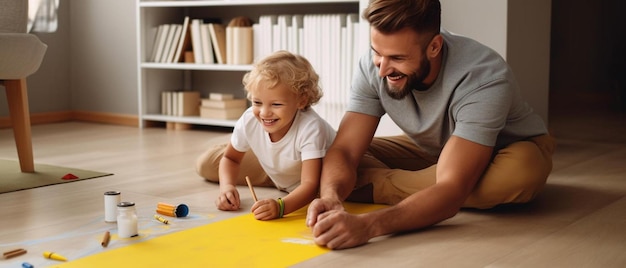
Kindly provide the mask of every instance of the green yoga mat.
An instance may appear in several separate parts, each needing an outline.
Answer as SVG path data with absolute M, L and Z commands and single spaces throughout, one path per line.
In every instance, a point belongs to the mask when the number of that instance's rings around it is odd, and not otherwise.
M 0 193 L 3 193 L 28 189 L 45 186 L 76 181 L 101 177 L 111 175 L 111 173 L 98 172 L 71 168 L 40 164 L 35 164 L 35 173 L 25 173 L 21 172 L 18 161 L 12 160 L 0 159 Z

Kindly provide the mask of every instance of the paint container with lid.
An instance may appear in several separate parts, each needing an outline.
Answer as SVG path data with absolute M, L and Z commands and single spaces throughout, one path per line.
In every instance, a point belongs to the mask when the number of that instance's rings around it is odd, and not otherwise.
M 117 220 L 117 204 L 121 202 L 121 193 L 118 191 L 108 191 L 104 193 L 104 204 L 105 214 L 104 218 L 105 222 L 116 222 Z
M 128 238 L 133 237 L 138 235 L 138 218 L 136 214 L 135 203 L 131 202 L 121 202 L 117 204 L 117 208 L 118 212 L 117 216 L 118 236 L 121 238 Z

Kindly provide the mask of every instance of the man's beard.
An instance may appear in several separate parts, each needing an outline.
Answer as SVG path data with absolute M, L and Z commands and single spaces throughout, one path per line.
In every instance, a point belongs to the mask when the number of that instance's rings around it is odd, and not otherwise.
M 423 58 L 420 63 L 418 70 L 422 71 L 420 73 L 414 72 L 407 76 L 407 81 L 402 88 L 393 87 L 388 85 L 386 89 L 387 94 L 392 98 L 398 100 L 402 99 L 409 95 L 412 90 L 416 90 L 420 91 L 428 89 L 429 86 L 423 82 L 426 77 L 430 72 L 431 66 L 430 62 L 425 58 Z M 399 75 L 399 73 L 393 73 L 388 76 L 395 76 Z

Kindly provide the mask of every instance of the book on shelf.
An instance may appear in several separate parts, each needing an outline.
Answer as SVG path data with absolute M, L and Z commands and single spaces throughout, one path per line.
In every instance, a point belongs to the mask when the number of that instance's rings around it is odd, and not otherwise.
M 293 43 L 290 49 L 294 49 L 291 51 L 302 53 L 300 52 L 303 51 L 304 43 L 304 37 L 303 29 L 304 19 L 304 15 L 293 15 L 292 18 L 292 30 L 291 43 Z
M 183 21 L 182 28 L 178 42 L 178 45 L 177 45 L 175 54 L 172 60 L 173 64 L 178 62 L 183 61 L 184 56 L 184 52 L 188 50 L 190 45 L 191 40 L 190 39 L 190 35 L 189 31 L 190 31 L 189 23 L 190 17 L 186 16 Z
M 291 23 L 287 28 L 288 35 L 287 40 L 287 46 L 288 50 L 293 52 L 297 51 L 301 51 L 300 46 L 301 43 L 299 39 L 301 35 L 301 32 L 303 20 L 303 15 L 298 14 L 296 15 L 292 15 L 291 17 L 292 19 Z
M 234 94 L 224 93 L 215 93 L 211 92 L 213 93 L 209 93 L 209 99 L 214 100 L 230 100 L 234 99 Z
M 237 119 L 243 114 L 247 107 L 239 108 L 240 107 L 232 108 L 213 108 L 201 106 L 200 109 L 200 117 L 204 118 L 217 119 L 230 120 Z
M 168 91 L 162 91 L 161 94 L 161 114 L 164 115 L 170 115 L 171 111 L 171 108 L 169 107 L 171 103 L 170 101 L 169 101 L 171 97 L 169 96 L 170 92 Z
M 253 33 L 252 22 L 248 17 L 240 16 L 232 19 L 226 28 L 226 63 L 231 64 L 251 64 L 253 60 Z
M 192 47 L 194 58 L 194 62 L 198 64 L 200 64 L 204 63 L 204 59 L 202 47 L 201 36 L 201 28 L 202 20 L 200 19 L 193 19 L 191 23 L 191 29 L 190 31 L 191 35 Z
M 157 47 L 159 43 L 160 35 L 161 37 L 163 29 L 161 26 L 163 25 L 158 25 L 160 26 L 155 27 L 155 38 L 152 40 L 154 40 L 152 44 L 152 50 L 150 55 L 146 61 L 153 62 L 156 56 L 158 50 Z
M 253 62 L 258 61 L 263 54 L 262 51 L 262 33 L 260 24 L 256 23 L 252 25 L 253 39 L 252 44 L 253 42 Z
M 204 24 L 203 22 L 200 26 L 201 45 L 202 49 L 203 62 L 209 64 L 214 64 L 215 62 L 215 58 L 210 33 L 209 24 Z
M 169 51 L 173 40 L 176 33 L 176 25 L 174 24 L 170 24 L 170 25 L 166 38 L 164 45 L 162 49 L 161 56 L 162 57 L 158 58 L 156 62 L 160 62 L 161 63 L 166 62 L 167 58 L 169 55 Z
M 163 52 L 167 53 L 165 58 L 163 62 L 166 63 L 170 63 L 174 62 L 174 58 L 180 37 L 181 37 L 182 29 L 182 25 L 178 24 L 173 24 L 174 30 L 174 34 L 168 51 Z
M 177 92 L 178 98 L 178 111 L 177 115 L 182 116 L 195 116 L 199 115 L 200 92 L 196 91 L 181 91 Z
M 212 43 L 217 61 L 217 63 L 222 64 L 226 64 L 226 34 L 224 25 L 217 23 L 209 23 L 210 34 Z
M 247 99 L 243 98 L 239 99 L 235 98 L 233 94 L 225 93 L 210 93 L 209 98 L 205 98 L 201 99 L 200 112 L 200 117 L 206 118 L 230 120 L 239 118 L 243 113 L 247 109 L 248 105 Z
M 278 19 L 277 24 L 273 26 L 274 32 L 274 41 L 273 49 L 274 51 L 279 50 L 289 50 L 288 41 L 290 38 L 291 34 L 288 29 L 292 26 L 292 15 L 282 14 L 284 15 L 279 15 L 277 19 Z
M 201 100 L 201 106 L 203 107 L 220 109 L 237 108 L 247 108 L 247 99 L 237 99 L 217 100 L 208 98 L 204 98 L 202 99 Z
M 168 24 L 162 24 L 157 27 L 157 32 L 155 40 L 155 44 L 153 46 L 153 51 L 152 56 L 150 60 L 152 62 L 159 62 L 163 53 L 164 48 L 168 34 L 170 25 Z
M 221 24 L 221 18 L 205 18 L 203 19 L 191 19 L 190 26 L 191 45 L 193 53 L 194 58 L 194 62 L 200 64 L 211 64 L 215 63 L 216 59 L 215 51 L 215 44 L 212 38 L 210 30 L 210 24 Z
M 253 27 L 229 27 L 227 32 L 230 32 L 231 39 L 230 44 L 227 48 L 227 52 L 230 51 L 231 57 L 227 61 L 228 64 L 252 64 L 253 60 Z
M 166 115 L 179 116 L 198 116 L 201 97 L 200 96 L 200 92 L 196 91 L 177 90 L 175 91 L 163 91 L 161 94 L 161 105 L 162 114 Z
M 259 17 L 259 21 L 258 26 L 258 33 L 255 33 L 255 37 L 254 44 L 259 48 L 254 48 L 259 53 L 254 55 L 254 60 L 259 60 L 264 57 L 270 54 L 274 51 L 272 43 L 273 43 L 273 25 L 277 24 L 278 16 L 270 14 L 271 15 L 263 15 Z

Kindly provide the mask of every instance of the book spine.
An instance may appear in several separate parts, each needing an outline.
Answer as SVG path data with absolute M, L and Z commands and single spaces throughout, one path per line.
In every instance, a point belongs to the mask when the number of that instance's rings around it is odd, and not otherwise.
M 192 47 L 194 55 L 194 62 L 198 64 L 200 64 L 204 63 L 201 38 L 200 31 L 201 20 L 199 19 L 193 19 L 191 23 L 191 37 Z

